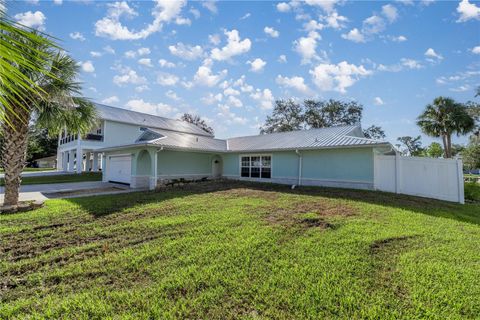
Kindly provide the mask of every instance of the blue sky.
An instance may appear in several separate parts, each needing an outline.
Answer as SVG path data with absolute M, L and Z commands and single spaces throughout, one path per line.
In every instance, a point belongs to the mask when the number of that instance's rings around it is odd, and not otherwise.
M 59 39 L 61 44 L 81 65 L 85 96 L 110 105 L 174 118 L 185 112 L 193 112 L 207 119 L 214 128 L 218 137 L 256 134 L 266 115 L 270 113 L 275 98 L 307 98 L 356 100 L 364 105 L 363 128 L 372 124 L 381 125 L 392 143 L 399 136 L 421 134 L 414 121 L 426 104 L 439 95 L 449 96 L 463 102 L 474 99 L 474 88 L 480 84 L 480 3 L 472 1 L 320 1 L 316 0 L 283 2 L 261 1 L 244 1 L 192 2 L 159 0 L 154 2 L 56 1 L 8 2 L 8 14 L 24 24 L 40 29 Z M 455 138 L 453 142 L 465 142 L 466 138 Z M 424 143 L 433 141 L 425 136 Z

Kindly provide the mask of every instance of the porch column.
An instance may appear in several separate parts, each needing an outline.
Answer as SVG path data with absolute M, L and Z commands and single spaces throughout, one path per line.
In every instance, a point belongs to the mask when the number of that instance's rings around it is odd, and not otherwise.
M 68 172 L 74 172 L 74 166 L 75 150 L 74 151 L 73 149 L 68 152 Z
M 86 172 L 89 172 L 91 168 L 91 152 L 86 152 L 85 169 Z
M 92 171 L 94 172 L 98 172 L 98 155 L 100 155 L 96 152 L 93 152 L 93 166 Z
M 81 173 L 83 169 L 83 152 L 81 146 L 81 136 L 79 132 L 77 135 L 77 140 L 76 159 L 76 171 L 77 173 Z
M 55 167 L 58 171 L 62 170 L 63 162 L 63 153 L 61 152 L 57 149 L 56 163 Z
M 149 189 L 154 191 L 157 186 L 157 178 L 158 174 L 157 170 L 158 156 L 158 151 L 154 149 L 153 154 L 152 168 L 151 171 L 150 184 Z

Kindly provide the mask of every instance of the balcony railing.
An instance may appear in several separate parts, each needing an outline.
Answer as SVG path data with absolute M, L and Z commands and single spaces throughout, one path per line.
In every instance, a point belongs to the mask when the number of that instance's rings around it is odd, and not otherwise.
M 83 138 L 83 140 L 98 141 L 103 141 L 103 135 L 99 134 L 94 134 L 88 133 L 90 134 L 86 134 Z

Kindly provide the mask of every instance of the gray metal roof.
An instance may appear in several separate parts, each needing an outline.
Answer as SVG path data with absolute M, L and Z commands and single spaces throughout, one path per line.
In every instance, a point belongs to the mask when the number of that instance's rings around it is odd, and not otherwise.
M 217 139 L 210 137 L 189 134 L 178 132 L 168 131 L 157 129 L 149 129 L 149 130 L 158 134 L 162 135 L 163 137 L 149 141 L 148 140 L 148 144 L 154 145 L 163 146 L 167 148 L 196 150 L 199 151 L 220 151 L 224 152 L 227 151 L 226 146 L 226 140 Z M 140 138 L 138 142 L 139 144 L 145 143 L 145 141 L 140 141 Z
M 368 139 L 364 137 L 359 126 L 338 126 L 335 127 L 287 132 L 240 137 L 228 139 L 228 151 L 244 151 L 302 149 L 330 148 L 334 147 L 375 145 L 382 144 L 387 144 L 387 142 L 372 139 Z
M 139 145 L 151 145 L 162 146 L 167 148 L 217 152 L 245 152 L 306 149 L 316 149 L 342 147 L 367 146 L 372 145 L 384 145 L 389 143 L 383 141 L 364 138 L 360 126 L 340 126 L 328 128 L 315 129 L 278 133 L 239 137 L 225 140 L 208 137 L 158 129 L 149 128 L 150 133 L 156 133 L 161 135 L 161 137 L 146 142 L 144 138 L 149 133 L 147 132 L 141 135 L 137 141 Z
M 197 126 L 184 121 L 171 119 L 124 109 L 95 103 L 99 118 L 118 122 L 135 124 L 146 127 L 163 129 L 166 130 L 182 132 L 199 135 L 212 137 L 214 136 L 206 132 Z

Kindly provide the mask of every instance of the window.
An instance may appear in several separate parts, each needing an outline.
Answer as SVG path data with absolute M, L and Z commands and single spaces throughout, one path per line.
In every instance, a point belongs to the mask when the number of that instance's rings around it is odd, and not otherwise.
M 260 156 L 256 155 L 254 156 L 241 156 L 241 177 L 258 178 L 271 179 L 271 156 Z

